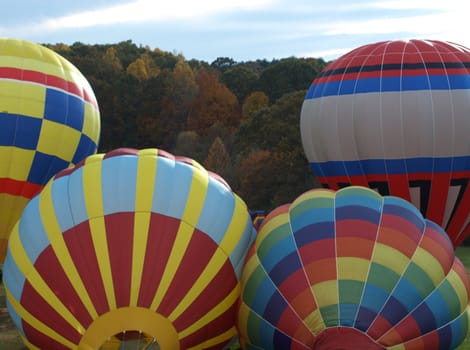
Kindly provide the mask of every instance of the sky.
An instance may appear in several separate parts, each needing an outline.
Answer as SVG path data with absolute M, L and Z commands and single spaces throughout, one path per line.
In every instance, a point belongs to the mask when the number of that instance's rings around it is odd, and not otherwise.
M 291 57 L 311 57 L 332 60 L 359 46 L 385 40 L 414 39 L 446 40 L 470 47 L 470 32 L 467 24 L 470 13 L 470 1 L 466 0 L 240 0 L 60 0 L 2 0 L 2 19 L 0 23 L 0 36 L 22 39 L 40 43 L 54 44 L 58 43 L 111 44 L 129 40 L 137 45 L 146 46 L 183 55 L 187 59 L 203 60 L 210 63 L 219 57 L 228 57 L 238 62 L 262 59 L 270 60 Z

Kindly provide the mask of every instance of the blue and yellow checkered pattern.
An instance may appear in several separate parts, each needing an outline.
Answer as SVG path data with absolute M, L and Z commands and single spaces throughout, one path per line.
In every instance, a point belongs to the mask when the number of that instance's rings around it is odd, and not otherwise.
M 19 217 L 28 200 L 33 196 L 59 171 L 79 162 L 89 155 L 96 153 L 98 144 L 100 129 L 100 116 L 97 101 L 89 84 L 75 66 L 54 52 L 42 46 L 21 40 L 7 39 L 0 39 L 0 262 L 4 257 L 4 248 L 11 229 Z

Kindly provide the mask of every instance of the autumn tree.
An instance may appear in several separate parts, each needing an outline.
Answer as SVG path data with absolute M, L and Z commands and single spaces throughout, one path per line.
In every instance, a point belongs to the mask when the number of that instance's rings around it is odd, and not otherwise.
M 238 127 L 241 117 L 240 107 L 236 97 L 225 85 L 221 83 L 216 72 L 202 67 L 198 72 L 196 78 L 196 82 L 198 86 L 198 93 L 190 107 L 188 118 L 188 129 L 194 130 L 203 136 L 214 123 L 219 122 L 233 129 Z
M 221 138 L 217 136 L 209 149 L 207 157 L 203 164 L 206 169 L 212 171 L 216 173 L 226 180 L 229 184 L 233 183 L 233 171 L 230 157 Z
M 250 210 L 262 210 L 269 211 L 275 208 L 278 203 L 274 203 L 275 192 L 278 187 L 283 185 L 277 174 L 282 167 L 281 161 L 269 150 L 256 150 L 251 152 L 245 157 L 241 159 L 238 168 L 239 185 L 235 192 L 246 202 Z
M 223 72 L 221 76 L 221 80 L 237 97 L 240 104 L 243 104 L 247 96 L 257 89 L 259 74 L 256 72 L 242 65 L 237 65 L 227 69 Z
M 244 121 L 248 120 L 252 114 L 264 108 L 268 107 L 269 101 L 268 96 L 264 93 L 260 91 L 255 91 L 248 96 L 242 106 L 242 115 Z
M 106 65 L 113 69 L 117 71 L 122 71 L 123 67 L 121 62 L 114 47 L 109 47 L 103 57 L 103 60 Z

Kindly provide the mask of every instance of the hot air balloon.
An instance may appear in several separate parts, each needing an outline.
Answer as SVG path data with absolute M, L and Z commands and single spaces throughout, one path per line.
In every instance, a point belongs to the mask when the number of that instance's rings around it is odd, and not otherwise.
M 98 105 L 91 87 L 79 70 L 64 58 L 43 46 L 22 40 L 0 38 L 0 263 L 4 260 L 8 236 L 26 204 L 46 183 L 57 172 L 73 164 L 96 152 L 100 130 L 100 118 Z
M 412 202 L 425 216 L 445 228 L 455 247 L 459 245 L 469 233 L 470 209 L 470 144 L 468 137 L 470 126 L 470 49 L 448 42 L 428 40 L 409 40 L 380 42 L 360 47 L 344 55 L 326 67 L 313 82 L 307 93 L 302 107 L 300 125 L 303 148 L 314 172 L 325 187 L 336 189 L 349 185 L 367 186 L 377 190 L 383 195 L 395 195 Z
M 107 342 L 137 334 L 154 340 L 159 349 L 219 349 L 236 335 L 235 320 L 240 287 L 239 279 L 248 247 L 256 234 L 246 205 L 219 176 L 207 171 L 194 160 L 175 156 L 158 149 L 119 149 L 109 153 L 90 156 L 74 167 L 63 170 L 53 177 L 39 194 L 28 203 L 10 238 L 4 268 L 4 281 L 9 313 L 29 348 L 36 349 L 97 349 Z
M 248 254 L 242 277 L 242 288 L 238 318 L 240 341 L 244 349 L 316 349 L 357 349 L 366 350 L 379 349 L 412 350 L 452 349 L 459 345 L 466 336 L 468 328 L 468 301 L 470 284 L 464 266 L 454 254 L 452 243 L 441 227 L 426 218 L 409 202 L 394 196 L 383 196 L 372 190 L 358 185 L 335 191 L 328 189 L 316 189 L 303 193 L 293 203 L 279 207 L 267 216 Z

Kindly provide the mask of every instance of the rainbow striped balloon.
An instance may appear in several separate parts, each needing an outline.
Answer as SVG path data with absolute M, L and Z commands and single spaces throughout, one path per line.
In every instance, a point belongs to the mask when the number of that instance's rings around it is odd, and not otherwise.
M 0 38 L 0 263 L 4 260 L 8 236 L 26 204 L 57 172 L 73 164 L 96 152 L 100 130 L 100 116 L 97 101 L 89 84 L 76 67 L 59 55 L 40 45 L 21 40 Z
M 359 47 L 340 57 L 325 68 L 313 82 L 307 93 L 302 107 L 300 124 L 303 148 L 314 172 L 324 187 L 336 189 L 349 185 L 363 186 L 378 190 L 383 195 L 398 196 L 412 202 L 426 217 L 444 228 L 456 247 L 461 244 L 470 232 L 470 143 L 467 138 L 470 127 L 470 49 L 457 44 L 434 40 L 397 40 L 374 43 Z
M 12 231 L 4 268 L 4 278 L 9 312 L 28 346 L 33 349 L 97 349 L 110 337 L 126 331 L 138 331 L 157 341 L 161 349 L 218 349 L 232 339 L 236 333 L 235 316 L 240 289 L 239 279 L 246 253 L 256 234 L 246 205 L 220 177 L 207 171 L 195 161 L 154 149 L 139 150 L 119 149 L 109 153 L 90 156 L 76 166 L 59 172 L 26 207 L 20 220 Z
M 445 232 L 436 224 L 424 218 L 416 208 L 405 200 L 391 196 L 383 197 L 368 188 L 352 186 L 335 192 L 327 189 L 312 190 L 301 195 L 292 204 L 279 207 L 267 216 L 248 255 L 242 278 L 242 291 L 238 322 L 241 342 L 244 349 L 401 349 L 454 349 L 464 340 L 469 326 L 468 318 L 469 280 L 463 264 L 455 257 L 452 244 Z

